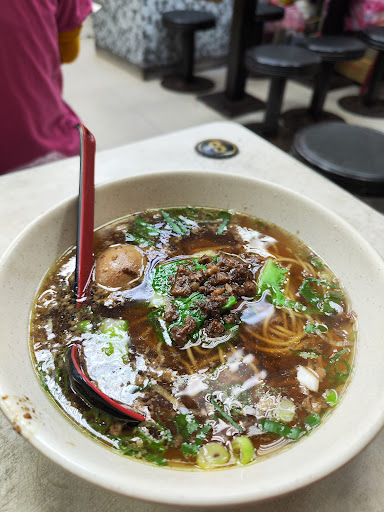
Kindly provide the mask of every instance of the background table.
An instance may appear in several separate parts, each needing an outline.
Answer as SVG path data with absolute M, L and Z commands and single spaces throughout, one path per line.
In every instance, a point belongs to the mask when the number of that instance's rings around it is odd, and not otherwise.
M 281 184 L 315 200 L 341 216 L 352 225 L 384 256 L 384 217 L 343 190 L 239 125 L 228 122 L 218 122 L 147 140 L 99 153 L 96 158 L 96 184 L 148 171 L 166 170 L 199 169 L 252 176 Z M 180 512 L 185 509 L 150 504 L 111 494 L 77 478 L 50 462 L 15 432 L 0 412 L 0 512 L 64 512 L 81 511 L 104 512 L 108 510 L 115 512 Z M 248 512 L 297 512 L 301 511 L 332 512 L 384 512 L 384 431 L 362 453 L 340 470 L 319 482 L 289 495 L 258 505 L 249 505 L 241 509 Z M 76 157 L 51 164 L 7 175 L 0 178 L 1 199 L 0 204 L 0 254 L 4 251 L 11 241 L 36 217 L 61 200 L 77 192 L 79 162 Z M 240 154 L 227 160 L 214 160 L 198 155 L 194 149 L 196 143 L 207 138 L 224 138 L 238 145 Z

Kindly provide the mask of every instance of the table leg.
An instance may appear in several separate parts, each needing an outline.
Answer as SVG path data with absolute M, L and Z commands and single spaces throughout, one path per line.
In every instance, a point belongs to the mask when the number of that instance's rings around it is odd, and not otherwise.
M 201 96 L 198 99 L 224 116 L 231 118 L 264 108 L 265 104 L 260 100 L 249 95 L 245 92 L 246 72 L 244 58 L 247 48 L 251 45 L 252 35 L 255 29 L 254 19 L 258 0 L 234 0 L 231 30 L 225 91 L 217 93 Z
M 236 101 L 243 99 L 245 92 L 246 70 L 244 60 L 245 51 L 249 46 L 254 28 L 254 20 L 257 4 L 257 0 L 235 0 L 232 21 L 228 60 L 228 67 L 225 93 L 229 100 Z

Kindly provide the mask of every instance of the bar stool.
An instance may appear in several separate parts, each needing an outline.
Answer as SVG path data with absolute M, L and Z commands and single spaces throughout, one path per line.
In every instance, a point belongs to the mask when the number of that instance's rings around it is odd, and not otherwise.
M 271 77 L 271 82 L 265 117 L 263 123 L 257 123 L 247 124 L 246 127 L 267 138 L 272 142 L 271 137 L 278 136 L 279 120 L 284 93 L 287 79 L 297 77 L 310 76 L 316 73 L 321 62 L 320 57 L 314 53 L 306 49 L 298 47 L 286 45 L 262 45 L 249 49 L 246 54 L 246 66 L 249 71 L 260 73 Z
M 341 122 L 323 122 L 304 128 L 296 134 L 291 150 L 291 154 L 349 191 L 358 195 L 365 200 L 370 197 L 377 196 L 384 196 L 384 133 L 364 127 L 352 125 Z
M 182 50 L 182 54 L 181 69 L 179 74 L 167 76 L 161 82 L 162 86 L 173 91 L 191 93 L 208 90 L 215 85 L 212 81 L 202 77 L 194 76 L 195 32 L 199 30 L 206 30 L 215 27 L 216 22 L 214 15 L 208 12 L 204 12 L 191 10 L 177 10 L 163 13 L 162 18 L 164 26 L 171 30 L 175 31 L 181 36 Z
M 284 18 L 285 14 L 285 9 L 276 5 L 271 4 L 267 3 L 260 3 L 260 0 L 257 5 L 256 11 L 254 19 L 254 29 L 253 33 L 251 37 L 251 44 L 248 46 L 251 47 L 261 45 L 263 41 L 264 31 L 264 26 L 266 22 L 278 21 Z M 248 74 L 250 78 L 264 78 L 264 76 L 256 73 L 249 72 Z
M 254 37 L 251 45 L 257 45 L 262 44 L 263 37 L 264 33 L 264 23 L 269 22 L 278 21 L 284 18 L 285 13 L 285 9 L 276 5 L 271 4 L 267 3 L 262 3 L 259 1 L 257 6 L 254 20 L 255 28 Z
M 315 122 L 331 120 L 342 120 L 339 116 L 323 110 L 324 105 L 329 88 L 331 77 L 334 70 L 335 63 L 339 61 L 349 61 L 359 59 L 364 55 L 366 47 L 362 42 L 352 37 L 338 36 L 321 36 L 304 39 L 299 45 L 319 55 L 322 60 L 319 73 L 315 76 L 314 89 L 311 102 L 309 109 L 300 108 L 290 110 L 284 113 L 282 117 L 284 123 L 289 130 L 295 130 L 314 123 Z
M 348 96 L 340 99 L 339 103 L 342 108 L 352 113 L 364 116 L 377 117 L 384 117 L 384 100 L 379 98 L 379 90 L 384 74 L 384 26 L 369 27 L 361 33 L 361 38 L 369 47 L 378 51 L 377 58 L 364 96 Z

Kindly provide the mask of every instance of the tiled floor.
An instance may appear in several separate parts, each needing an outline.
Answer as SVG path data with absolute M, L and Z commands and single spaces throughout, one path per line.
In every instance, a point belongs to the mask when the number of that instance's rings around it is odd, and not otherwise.
M 89 24 L 87 25 L 82 41 L 81 54 L 75 62 L 64 66 L 64 95 L 67 101 L 76 111 L 88 128 L 94 133 L 99 150 L 113 147 L 142 139 L 204 123 L 219 120 L 224 118 L 198 101 L 194 95 L 180 94 L 168 91 L 162 88 L 158 79 L 146 81 L 140 79 L 136 70 L 105 53 L 97 53 Z M 358 85 L 332 91 L 327 95 L 326 109 L 342 116 L 348 122 L 362 125 L 384 131 L 384 119 L 375 119 L 351 115 L 338 107 L 337 99 L 345 95 L 358 93 Z M 308 105 L 312 90 L 289 80 L 284 101 L 283 110 Z M 247 83 L 247 91 L 251 94 L 265 100 L 268 92 L 268 81 L 263 79 L 249 79 Z M 216 90 L 223 90 L 225 78 L 225 67 L 198 74 L 211 78 L 216 84 Z M 263 117 L 263 111 L 234 119 L 241 123 L 261 121 Z

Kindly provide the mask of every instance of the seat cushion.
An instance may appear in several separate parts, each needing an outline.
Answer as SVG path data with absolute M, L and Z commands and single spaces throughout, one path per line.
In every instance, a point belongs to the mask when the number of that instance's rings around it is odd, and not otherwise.
M 364 43 L 352 37 L 340 36 L 321 36 L 319 37 L 315 37 L 307 38 L 304 43 L 306 48 L 319 54 L 323 60 L 330 61 L 338 61 L 355 60 L 363 57 L 366 47 Z
M 202 30 L 211 28 L 215 26 L 215 19 L 214 15 L 208 12 L 189 10 L 177 10 L 163 13 L 162 17 L 164 25 L 170 28 L 180 30 Z
M 254 47 L 249 49 L 246 54 L 246 65 L 249 70 L 260 73 L 272 76 L 288 77 L 294 77 L 310 75 L 316 72 L 321 62 L 321 58 L 315 53 L 303 48 L 287 45 L 275 45 L 269 44 Z
M 292 153 L 311 166 L 321 171 L 347 188 L 357 193 L 364 193 L 378 195 L 384 194 L 384 133 L 364 127 L 337 122 L 324 122 L 305 128 L 296 134 L 292 149 Z
M 362 40 L 367 43 L 370 47 L 380 51 L 384 51 L 384 26 L 377 26 L 368 28 L 362 32 L 361 37 Z
M 261 22 L 276 21 L 280 20 L 284 17 L 285 13 L 285 9 L 281 7 L 272 4 L 262 3 L 258 2 L 255 15 L 255 22 Z

